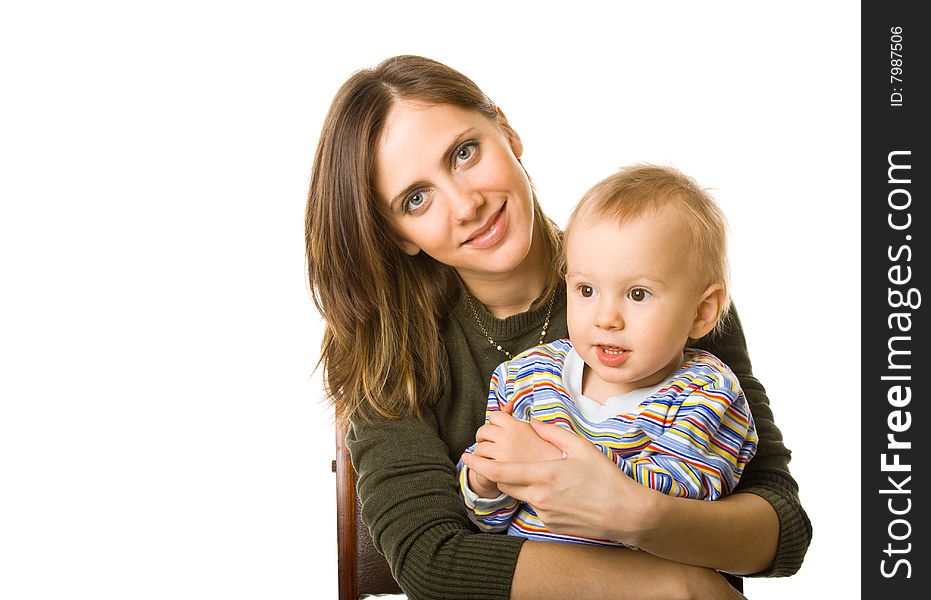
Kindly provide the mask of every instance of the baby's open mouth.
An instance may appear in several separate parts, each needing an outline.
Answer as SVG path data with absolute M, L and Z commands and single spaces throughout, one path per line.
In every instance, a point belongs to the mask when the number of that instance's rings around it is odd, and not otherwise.
M 613 345 L 599 344 L 595 346 L 598 359 L 604 365 L 610 367 L 618 367 L 625 363 L 631 354 L 630 350 Z

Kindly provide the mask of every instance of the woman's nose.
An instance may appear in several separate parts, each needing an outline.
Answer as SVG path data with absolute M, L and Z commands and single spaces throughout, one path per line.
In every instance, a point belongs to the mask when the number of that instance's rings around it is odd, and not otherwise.
M 455 219 L 459 221 L 468 221 L 474 219 L 478 213 L 478 209 L 485 203 L 484 196 L 480 193 L 464 186 L 459 186 L 452 189 L 450 195 L 451 212 Z

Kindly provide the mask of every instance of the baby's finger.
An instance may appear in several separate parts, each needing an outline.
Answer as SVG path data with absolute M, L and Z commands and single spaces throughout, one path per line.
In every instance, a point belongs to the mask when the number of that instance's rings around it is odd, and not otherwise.
M 488 424 L 499 427 L 505 428 L 517 425 L 526 425 L 527 421 L 522 420 L 508 413 L 501 412 L 490 413 Z
M 477 456 L 494 460 L 497 459 L 496 449 L 497 451 L 497 445 L 491 442 L 478 442 L 473 449 L 473 454 Z
M 490 425 L 492 426 L 499 427 L 506 426 L 515 419 L 510 414 L 502 411 L 503 412 L 498 412 L 490 413 L 488 417 L 488 423 L 486 426 Z
M 476 432 L 476 442 L 483 442 L 487 441 L 494 442 L 497 438 L 501 428 L 491 423 L 487 423 L 480 427 Z

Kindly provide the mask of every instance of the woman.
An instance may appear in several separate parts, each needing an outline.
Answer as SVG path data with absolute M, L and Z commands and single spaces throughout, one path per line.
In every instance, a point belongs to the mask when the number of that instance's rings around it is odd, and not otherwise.
M 477 533 L 467 519 L 455 483 L 455 464 L 482 424 L 489 376 L 500 361 L 540 342 L 566 337 L 565 289 L 556 266 L 560 248 L 560 233 L 542 213 L 529 179 L 520 162 L 523 146 L 502 112 L 465 76 L 437 62 L 401 55 L 354 75 L 339 90 L 325 122 L 313 167 L 306 222 L 309 279 L 318 309 L 326 320 L 322 354 L 327 390 L 340 420 L 351 420 L 348 442 L 359 477 L 363 517 L 409 598 L 565 598 L 574 593 L 616 598 L 739 597 L 713 569 L 743 574 L 788 575 L 798 570 L 812 533 L 787 466 L 789 459 L 762 387 L 753 377 L 740 325 L 734 310 L 724 334 L 707 347 L 732 367 L 743 385 L 759 430 L 760 446 L 734 495 L 713 503 L 672 498 L 635 484 L 590 444 L 557 428 L 536 427 L 539 437 L 565 452 L 566 459 L 533 463 L 476 465 L 506 493 L 533 504 L 552 531 L 619 540 L 647 552 L 528 541 L 507 536 Z

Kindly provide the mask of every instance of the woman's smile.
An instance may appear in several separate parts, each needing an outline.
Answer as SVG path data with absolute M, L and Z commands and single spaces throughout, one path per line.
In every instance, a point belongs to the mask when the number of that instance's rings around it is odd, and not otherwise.
M 506 231 L 508 221 L 507 210 L 507 201 L 503 206 L 493 215 L 486 224 L 482 226 L 467 239 L 463 244 L 478 249 L 484 249 L 493 246 L 502 239 Z

